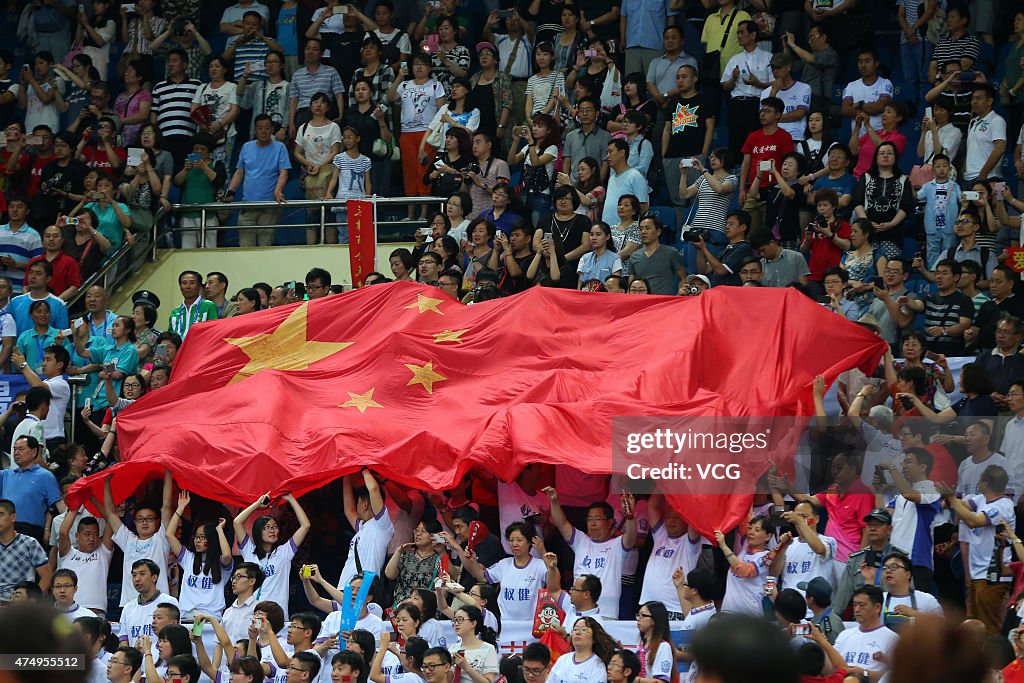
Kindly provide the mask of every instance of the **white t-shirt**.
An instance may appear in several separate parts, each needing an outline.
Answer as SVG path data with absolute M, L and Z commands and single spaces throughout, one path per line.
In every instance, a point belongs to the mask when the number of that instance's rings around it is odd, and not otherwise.
M 331 121 L 327 126 L 314 126 L 310 124 L 303 124 L 296 132 L 295 145 L 303 149 L 303 155 L 310 164 L 319 165 L 329 164 L 335 155 L 332 151 L 333 144 L 341 144 L 342 140 L 341 132 L 337 123 Z
M 543 560 L 532 557 L 525 567 L 516 566 L 514 558 L 508 557 L 485 569 L 485 578 L 489 583 L 501 585 L 498 597 L 500 612 L 503 618 L 510 621 L 532 621 L 535 613 L 539 589 L 546 586 L 547 568 Z
M 430 647 L 441 647 L 445 648 L 449 647 L 446 630 L 436 618 L 429 618 L 422 622 L 418 631 L 418 636 L 427 641 Z
M 489 643 L 484 642 L 482 647 L 470 650 L 465 650 L 464 655 L 471 667 L 479 673 L 485 675 L 490 673 L 499 674 L 499 659 L 495 647 Z M 461 640 L 458 640 L 455 645 L 449 648 L 449 651 L 454 654 L 462 650 Z
M 416 84 L 414 80 L 407 80 L 399 84 L 397 91 L 401 101 L 401 126 L 403 132 L 421 132 L 426 131 L 438 109 L 437 100 L 446 96 L 444 86 L 431 77 L 422 85 Z
M 672 648 L 667 642 L 661 642 L 655 655 L 653 664 L 646 667 L 647 677 L 668 682 L 671 677 L 671 673 L 675 664 L 675 660 Z
M 351 541 L 348 555 L 337 586 L 342 591 L 356 573 L 355 555 L 358 550 L 361 566 L 364 571 L 373 571 L 379 575 L 386 555 L 388 545 L 394 532 L 394 526 L 385 506 L 379 514 L 367 521 L 359 520 L 357 524 L 357 530 Z
M 987 526 L 971 528 L 964 524 L 960 524 L 960 539 L 967 542 L 969 546 L 969 566 L 972 579 L 984 580 L 994 551 L 995 535 L 1004 520 L 1013 528 L 1015 524 L 1015 514 L 1013 500 L 1008 497 L 1002 497 L 987 503 L 983 495 L 974 495 L 965 498 L 964 502 L 977 512 L 984 514 L 987 520 Z
M 962 139 L 963 134 L 953 123 L 948 123 L 938 129 L 939 140 L 942 147 L 951 158 L 955 158 L 958 152 Z M 923 158 L 926 162 L 930 163 L 936 151 L 934 148 L 933 137 L 929 132 L 924 139 L 924 154 Z
M 695 608 L 691 610 L 681 624 L 681 631 L 678 635 L 677 646 L 682 649 L 689 650 L 689 645 L 695 636 L 697 631 L 707 625 L 717 613 L 714 603 L 709 603 L 708 605 Z M 681 681 L 691 681 L 696 677 L 697 667 L 695 662 L 691 662 L 684 676 L 679 677 Z
M 672 581 L 672 576 L 677 568 L 682 568 L 686 575 L 695 568 L 702 549 L 703 539 L 698 538 L 697 542 L 691 542 L 687 532 L 676 538 L 670 538 L 662 520 L 653 529 L 654 547 L 643 576 L 643 585 L 639 600 L 640 604 L 654 600 L 661 601 L 669 612 L 681 612 L 681 607 L 676 589 Z
M 869 104 L 885 99 L 891 100 L 894 95 L 894 87 L 891 81 L 885 78 L 878 76 L 873 84 L 869 85 L 865 84 L 862 78 L 849 83 L 846 87 L 843 94 L 843 101 L 849 100 L 855 104 L 861 102 Z M 882 126 L 882 120 L 881 113 L 870 116 L 870 124 L 873 129 L 880 130 Z
M 291 564 L 297 548 L 293 540 L 289 539 L 286 543 L 280 544 L 267 555 L 262 558 L 257 557 L 252 537 L 246 536 L 238 545 L 243 561 L 254 563 L 261 567 L 265 576 L 265 580 L 257 593 L 261 601 L 269 600 L 274 602 L 286 609 L 289 602 L 289 589 Z
M 50 408 L 47 417 L 43 420 L 45 436 L 47 440 L 64 436 L 64 418 L 70 398 L 70 388 L 68 382 L 60 375 L 44 380 L 44 382 L 49 389 L 51 394 Z
M 523 522 L 527 517 L 540 516 L 543 520 L 550 516 L 550 502 L 547 496 L 539 491 L 531 496 L 526 494 L 516 481 L 508 483 L 499 480 L 497 486 L 500 530 L 498 534 L 501 538 L 502 546 L 505 552 L 511 554 L 511 549 L 504 535 L 504 530 L 514 522 Z
M 763 82 L 770 82 L 773 78 L 770 66 L 772 54 L 768 51 L 757 48 L 751 52 L 742 49 L 731 57 L 727 63 L 721 78 L 722 83 L 728 82 L 732 77 L 734 70 L 738 67 L 740 74 L 730 95 L 732 98 L 743 97 L 760 97 L 761 89 L 749 84 L 745 80 L 753 74 L 759 80 Z
M 192 102 L 196 104 L 208 106 L 212 122 L 217 122 L 223 119 L 228 113 L 232 105 L 237 105 L 237 97 L 236 84 L 228 81 L 218 88 L 214 88 L 210 83 L 204 84 L 198 88 Z M 228 139 L 232 138 L 236 132 L 235 123 L 233 122 L 228 126 L 226 134 Z
M 834 569 L 833 562 L 837 548 L 837 543 L 834 538 L 819 534 L 819 538 L 826 548 L 824 556 L 815 553 L 809 544 L 800 539 L 796 540 L 787 547 L 785 551 L 786 562 L 781 577 L 781 586 L 785 588 L 792 588 L 805 595 L 806 583 L 817 577 L 823 577 L 831 583 L 834 579 Z
M 220 580 L 215 583 L 212 576 L 212 569 L 204 573 L 194 574 L 194 564 L 195 554 L 183 546 L 176 560 L 181 568 L 181 574 L 179 600 L 182 618 L 190 618 L 194 612 L 209 614 L 220 617 L 224 609 L 224 588 L 230 577 L 232 568 L 221 565 L 220 570 Z
M 57 569 L 70 569 L 76 572 L 78 580 L 78 590 L 75 596 L 79 606 L 106 611 L 108 602 L 107 597 L 107 581 L 113 550 L 108 548 L 101 542 L 97 550 L 91 553 L 85 553 L 73 547 L 69 551 L 65 556 L 58 556 Z
M 738 557 L 742 562 L 754 564 L 757 569 L 757 575 L 749 578 L 744 578 L 737 575 L 732 571 L 728 571 L 725 595 L 722 602 L 721 611 L 747 614 L 760 617 L 763 613 L 764 582 L 769 573 L 770 563 L 767 559 L 768 551 L 764 550 L 753 553 L 745 552 Z
M 387 554 L 390 555 L 399 551 L 402 544 L 412 542 L 414 528 L 422 517 L 424 503 L 422 494 L 415 491 L 409 491 L 407 495 L 410 499 L 411 507 L 409 513 L 402 509 L 392 497 L 388 497 L 385 502 L 394 530 L 391 540 L 388 545 Z
M 943 615 L 943 611 L 941 606 L 937 599 L 932 595 L 922 590 L 914 590 L 912 595 L 896 595 L 886 592 L 883 601 L 883 617 L 886 612 L 892 612 L 897 607 L 901 605 L 908 607 L 927 614 Z
M 122 549 L 124 555 L 121 596 L 120 604 L 123 608 L 129 602 L 137 599 L 138 595 L 133 586 L 131 576 L 131 567 L 137 560 L 148 559 L 156 563 L 160 570 L 157 586 L 160 591 L 164 593 L 169 592 L 168 583 L 168 565 L 169 545 L 165 535 L 165 528 L 161 525 L 153 536 L 145 540 L 141 539 L 123 524 L 113 535 L 113 542 Z
M 141 635 L 149 636 L 155 645 L 157 639 L 152 627 L 152 616 L 159 604 L 168 603 L 178 606 L 178 601 L 172 596 L 161 591 L 150 601 L 143 604 L 139 603 L 138 595 L 132 600 L 123 606 L 120 622 L 119 637 L 123 638 L 127 637 L 127 644 L 134 647 L 135 641 Z
M 575 579 L 585 574 L 596 575 L 601 581 L 601 594 L 598 604 L 604 614 L 613 615 L 618 614 L 619 599 L 621 594 L 622 568 L 628 552 L 623 545 L 623 537 L 614 537 L 602 542 L 596 542 L 584 533 L 575 528 L 569 543 L 575 554 L 573 573 Z
M 979 494 L 979 485 L 982 474 L 986 468 L 992 465 L 1000 466 L 1007 472 L 1008 476 L 1013 473 L 1013 469 L 1005 456 L 994 452 L 987 458 L 980 462 L 975 462 L 974 457 L 969 457 L 962 461 L 958 467 L 958 475 L 956 487 L 956 493 L 963 498 Z M 1008 488 L 1012 490 L 1015 482 L 1011 479 Z
M 805 111 L 805 116 L 796 121 L 780 122 L 778 126 L 789 133 L 795 143 L 805 138 L 807 113 L 810 109 L 811 95 L 810 85 L 796 80 L 788 89 L 779 91 L 775 96 L 782 100 L 785 106 L 783 114 L 788 114 L 801 109 Z M 772 88 L 770 86 L 762 91 L 760 98 L 762 102 L 771 95 Z
M 548 683 L 607 683 L 607 672 L 605 664 L 596 654 L 592 654 L 589 658 L 581 662 L 576 662 L 575 653 L 571 651 L 559 657 L 551 669 L 548 678 Z
M 964 168 L 964 179 L 971 180 L 977 178 L 982 168 L 993 150 L 994 144 L 997 140 L 1007 141 L 1006 121 L 993 110 L 983 117 L 976 117 L 971 120 L 968 129 L 966 158 Z M 998 165 L 994 171 L 998 172 Z
M 287 683 L 288 667 L 280 667 L 274 657 L 271 646 L 261 646 L 261 658 L 260 663 L 269 665 L 270 671 L 270 675 L 265 677 L 265 683 Z M 290 658 L 294 653 L 294 646 L 282 641 L 281 644 L 284 651 Z
M 872 672 L 881 671 L 888 672 L 889 667 L 887 663 L 891 658 L 892 652 L 898 640 L 897 634 L 884 626 L 880 626 L 865 632 L 861 627 L 844 629 L 837 637 L 835 647 L 850 667 L 862 668 Z M 881 661 L 874 659 L 875 653 L 882 653 L 886 659 Z M 887 683 L 889 678 L 887 673 L 880 679 L 880 683 Z

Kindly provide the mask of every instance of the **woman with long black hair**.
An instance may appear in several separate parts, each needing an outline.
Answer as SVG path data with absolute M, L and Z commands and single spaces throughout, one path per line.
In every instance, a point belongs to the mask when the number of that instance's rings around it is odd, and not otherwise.
M 665 683 L 678 681 L 678 673 L 675 663 L 675 655 L 667 610 L 664 604 L 658 601 L 651 601 L 643 604 L 637 612 L 636 619 L 642 642 L 637 652 L 641 665 L 637 683 Z
M 496 645 L 496 635 L 493 630 L 484 625 L 482 612 L 477 606 L 465 605 L 456 611 L 452 624 L 459 641 L 449 649 L 452 654 L 454 667 L 459 667 L 474 683 L 494 683 L 499 672 Z
M 191 549 L 185 547 L 177 537 L 177 531 L 185 510 L 190 506 L 190 492 L 182 490 L 179 494 L 178 505 L 166 529 L 166 534 L 171 551 L 182 571 L 180 586 L 179 605 L 181 616 L 187 620 L 196 612 L 213 614 L 220 618 L 224 608 L 224 589 L 233 561 L 230 544 L 224 532 L 226 520 L 222 518 L 215 524 L 211 522 L 196 524 L 193 532 Z
M 261 515 L 252 526 L 252 535 L 247 534 L 245 524 L 249 517 L 259 509 L 269 508 L 272 503 L 269 494 L 265 494 L 239 513 L 233 522 L 234 532 L 243 561 L 252 562 L 260 566 L 266 578 L 257 595 L 263 601 L 273 601 L 280 605 L 288 605 L 291 561 L 310 530 L 311 525 L 308 517 L 299 502 L 292 494 L 288 493 L 283 497 L 290 505 L 299 523 L 299 527 L 288 542 L 281 541 L 279 523 L 269 515 Z

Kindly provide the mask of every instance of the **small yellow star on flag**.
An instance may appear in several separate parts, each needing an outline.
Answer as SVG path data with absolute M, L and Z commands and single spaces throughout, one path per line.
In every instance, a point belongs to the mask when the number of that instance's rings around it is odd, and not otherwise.
M 365 413 L 368 408 L 382 408 L 384 407 L 373 399 L 375 388 L 371 388 L 366 393 L 361 395 L 351 392 L 347 392 L 350 399 L 338 407 L 356 407 L 361 413 Z
M 228 383 L 233 383 L 254 375 L 265 369 L 292 370 L 301 370 L 352 345 L 352 342 L 326 342 L 307 339 L 307 323 L 308 301 L 298 306 L 273 332 L 246 337 L 223 339 L 228 343 L 238 347 L 249 357 L 248 361 Z
M 447 380 L 448 379 L 434 370 L 432 360 L 421 367 L 414 364 L 404 364 L 413 373 L 413 377 L 408 381 L 407 386 L 411 386 L 415 384 L 419 384 L 423 386 L 429 394 L 432 394 L 432 387 L 433 383 Z
M 420 314 L 421 314 L 429 310 L 441 315 L 445 314 L 439 310 L 438 306 L 444 302 L 445 300 L 428 297 L 421 293 L 417 293 L 417 301 L 405 307 L 407 309 L 411 309 L 416 308 Z
M 434 343 L 455 342 L 453 343 L 462 344 L 461 335 L 468 331 L 468 329 L 464 329 L 455 331 L 447 330 L 447 329 L 442 332 L 434 335 Z

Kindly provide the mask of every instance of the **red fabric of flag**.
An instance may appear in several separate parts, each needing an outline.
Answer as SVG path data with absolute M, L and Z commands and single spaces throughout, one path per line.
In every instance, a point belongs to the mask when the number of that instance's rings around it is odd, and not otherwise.
M 831 383 L 841 371 L 855 367 L 872 372 L 886 347 L 880 338 L 826 310 L 793 289 L 716 288 L 694 298 L 588 293 L 538 287 L 508 298 L 465 307 L 438 289 L 409 282 L 396 282 L 192 327 L 175 361 L 171 384 L 141 398 L 119 416 L 116 426 L 124 460 L 108 470 L 117 501 L 168 467 L 179 485 L 200 495 L 243 506 L 265 492 L 302 494 L 363 466 L 412 488 L 442 490 L 451 486 L 473 467 L 511 481 L 526 463 L 566 464 L 589 473 L 611 472 L 612 418 L 624 415 L 811 415 L 812 381 L 820 373 Z M 751 496 L 673 495 L 669 499 L 702 534 L 732 527 L 746 518 Z M 76 484 L 68 502 L 74 506 L 102 492 L 102 473 Z

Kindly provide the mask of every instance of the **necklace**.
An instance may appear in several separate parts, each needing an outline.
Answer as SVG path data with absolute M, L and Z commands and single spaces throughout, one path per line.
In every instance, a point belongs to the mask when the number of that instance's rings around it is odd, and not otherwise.
M 575 218 L 575 214 L 566 222 L 569 224 L 563 227 L 556 214 L 551 216 L 552 225 L 556 228 L 556 233 L 564 246 L 573 222 Z

